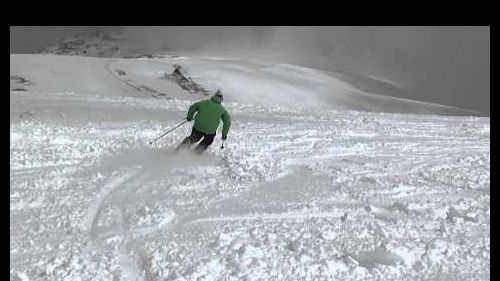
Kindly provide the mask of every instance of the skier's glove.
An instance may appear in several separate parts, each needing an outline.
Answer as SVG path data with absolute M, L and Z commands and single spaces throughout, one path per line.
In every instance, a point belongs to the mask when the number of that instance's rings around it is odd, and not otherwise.
M 222 136 L 222 140 L 226 140 L 227 138 L 227 136 Z

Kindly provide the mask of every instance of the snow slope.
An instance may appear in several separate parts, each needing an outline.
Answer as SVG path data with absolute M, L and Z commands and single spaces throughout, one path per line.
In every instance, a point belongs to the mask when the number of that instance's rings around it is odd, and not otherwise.
M 400 111 L 410 108 L 439 113 L 444 107 L 376 96 L 361 105 L 367 95 L 346 82 L 318 71 L 296 66 L 204 58 L 168 57 L 161 59 L 114 59 L 44 55 L 11 55 L 10 127 L 11 147 L 10 174 L 10 280 L 490 280 L 490 118 L 353 111 L 359 107 Z M 172 71 L 173 64 L 181 64 L 189 77 L 210 90 L 221 88 L 226 94 L 226 105 L 234 120 L 225 149 L 220 149 L 220 133 L 207 153 L 198 157 L 187 153 L 173 154 L 171 149 L 191 131 L 189 126 L 181 127 L 150 147 L 147 142 L 183 120 L 190 103 L 204 97 L 184 91 L 176 84 L 161 77 Z
M 162 93 L 170 97 L 185 97 L 185 93 L 181 93 L 179 88 L 165 81 L 164 76 L 172 72 L 175 64 L 182 66 L 187 75 L 210 91 L 221 89 L 229 101 L 246 104 L 341 110 L 354 110 L 401 113 L 412 113 L 450 115 L 474 115 L 475 113 L 459 108 L 369 93 L 356 86 L 345 81 L 347 76 L 289 64 L 248 61 L 210 57 L 195 57 L 169 56 L 153 59 L 119 59 L 48 55 L 38 55 L 34 61 L 32 55 L 11 55 L 11 73 L 22 73 L 38 85 L 37 90 L 51 92 L 78 92 L 83 94 L 106 95 L 137 95 Z M 363 89 L 370 91 L 370 85 L 365 83 Z

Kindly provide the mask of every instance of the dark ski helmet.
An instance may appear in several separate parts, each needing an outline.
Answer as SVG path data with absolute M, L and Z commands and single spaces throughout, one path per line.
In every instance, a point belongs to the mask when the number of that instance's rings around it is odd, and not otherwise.
M 218 89 L 212 98 L 213 100 L 219 102 L 220 104 L 223 100 L 223 96 L 222 92 Z

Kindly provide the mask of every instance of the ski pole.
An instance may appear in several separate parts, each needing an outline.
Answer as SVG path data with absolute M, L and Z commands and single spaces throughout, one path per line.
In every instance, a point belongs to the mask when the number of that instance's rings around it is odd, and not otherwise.
M 157 140 L 161 138 L 174 130 L 184 124 L 190 121 L 188 120 L 186 120 L 184 121 L 170 130 L 160 136 L 149 142 L 150 145 Z

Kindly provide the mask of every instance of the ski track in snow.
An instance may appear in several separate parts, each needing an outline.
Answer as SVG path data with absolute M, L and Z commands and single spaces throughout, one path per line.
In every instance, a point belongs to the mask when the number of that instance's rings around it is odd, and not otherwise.
M 171 150 L 190 130 L 189 126 L 181 127 L 151 147 L 146 143 L 156 135 L 172 127 L 184 116 L 190 101 L 182 99 L 160 100 L 138 95 L 128 97 L 44 92 L 11 93 L 11 109 L 31 108 L 35 116 L 11 120 L 11 151 L 10 224 L 11 280 L 316 280 L 489 280 L 490 261 L 490 131 L 489 118 L 376 113 L 325 110 L 319 111 L 227 102 L 233 117 L 233 125 L 225 149 L 219 150 L 220 141 L 216 140 L 205 156 L 197 157 L 187 153 L 173 154 Z M 65 109 L 65 119 L 57 112 L 42 109 L 51 107 Z M 110 62 L 106 69 L 121 81 Z

